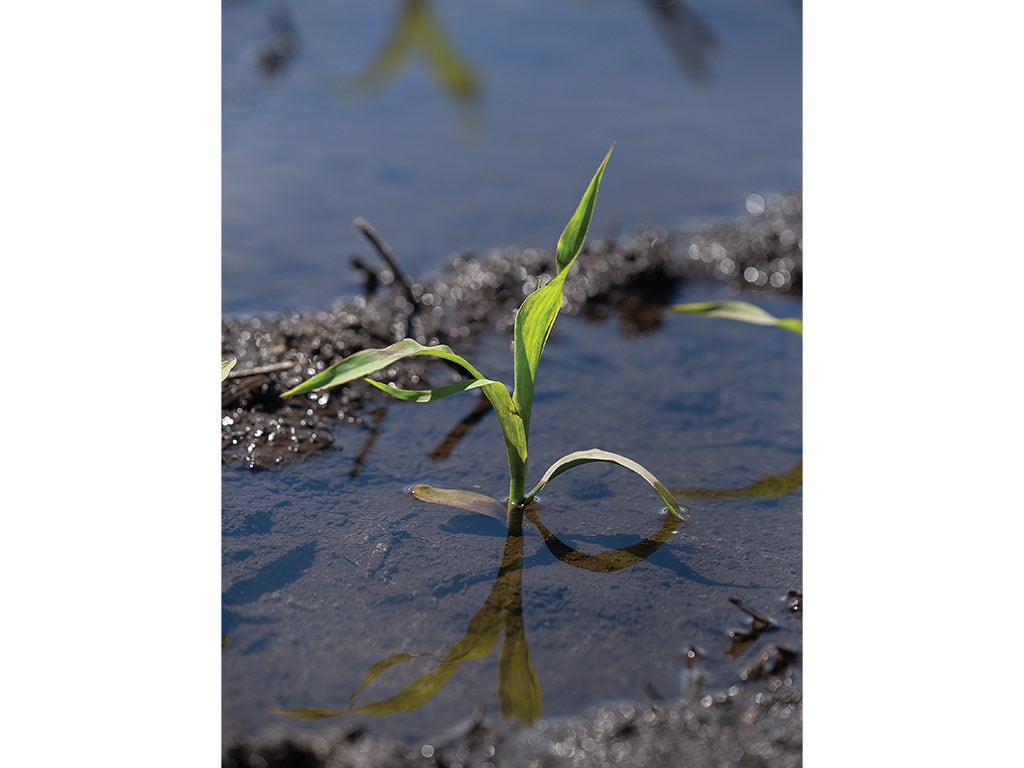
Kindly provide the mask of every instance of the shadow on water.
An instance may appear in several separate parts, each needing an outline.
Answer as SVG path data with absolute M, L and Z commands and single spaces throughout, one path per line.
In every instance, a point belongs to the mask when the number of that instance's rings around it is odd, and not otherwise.
M 228 609 L 229 606 L 239 606 L 255 603 L 261 596 L 281 589 L 299 580 L 302 576 L 313 564 L 316 552 L 316 542 L 310 542 L 294 548 L 256 572 L 252 577 L 238 581 L 222 595 L 222 631 L 225 637 L 224 644 L 239 625 L 246 622 L 259 623 L 251 619 L 243 619 L 234 612 Z

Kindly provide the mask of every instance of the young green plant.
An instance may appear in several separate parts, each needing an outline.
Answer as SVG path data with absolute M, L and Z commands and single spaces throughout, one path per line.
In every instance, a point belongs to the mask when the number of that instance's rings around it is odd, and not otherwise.
M 674 519 L 681 519 L 680 506 L 669 490 L 649 471 L 631 459 L 598 448 L 570 453 L 557 460 L 546 470 L 537 484 L 527 492 L 528 447 L 534 394 L 541 357 L 563 300 L 563 287 L 567 276 L 583 247 L 605 169 L 612 152 L 613 146 L 604 157 L 558 241 L 556 251 L 556 273 L 552 279 L 529 295 L 519 309 L 514 322 L 514 388 L 511 393 L 504 383 L 487 378 L 469 362 L 446 345 L 424 346 L 409 337 L 385 348 L 361 350 L 333 365 L 283 394 L 290 396 L 341 386 L 360 378 L 395 398 L 421 403 L 477 388 L 488 398 L 497 416 L 506 447 L 510 478 L 506 517 L 508 521 L 554 478 L 575 466 L 593 462 L 609 462 L 630 470 L 642 477 L 657 493 Z M 447 360 L 462 369 L 469 377 L 454 384 L 428 390 L 405 390 L 366 377 L 406 357 L 430 356 Z

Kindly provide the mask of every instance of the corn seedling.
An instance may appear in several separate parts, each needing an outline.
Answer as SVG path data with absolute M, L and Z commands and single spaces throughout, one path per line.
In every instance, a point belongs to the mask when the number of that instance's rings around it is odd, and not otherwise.
M 680 505 L 669 490 L 648 470 L 629 458 L 600 449 L 577 451 L 561 457 L 548 468 L 534 487 L 526 491 L 528 444 L 534 394 L 541 357 L 563 300 L 563 287 L 567 276 L 583 247 L 596 202 L 597 192 L 613 147 L 607 153 L 589 184 L 578 206 L 559 239 L 556 250 L 556 275 L 528 296 L 518 310 L 514 324 L 514 388 L 511 393 L 504 383 L 487 378 L 469 362 L 446 345 L 425 346 L 413 339 L 406 338 L 385 348 L 362 350 L 338 362 L 284 394 L 291 396 L 337 387 L 361 378 L 396 399 L 419 403 L 428 402 L 460 392 L 478 389 L 487 397 L 496 413 L 505 443 L 509 469 L 509 494 L 506 509 L 506 520 L 510 526 L 515 516 L 521 519 L 523 509 L 551 480 L 573 467 L 592 462 L 609 462 L 630 470 L 644 479 L 657 493 L 674 519 L 681 519 Z M 453 363 L 467 374 L 467 378 L 450 385 L 424 390 L 401 389 L 366 377 L 405 358 L 414 356 L 433 356 Z M 422 495 L 440 491 L 447 494 L 445 504 L 467 492 L 417 487 Z

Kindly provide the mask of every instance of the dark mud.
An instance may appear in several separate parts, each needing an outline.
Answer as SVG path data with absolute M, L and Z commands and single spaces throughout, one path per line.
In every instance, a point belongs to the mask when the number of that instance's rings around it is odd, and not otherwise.
M 275 466 L 330 447 L 348 449 L 340 424 L 368 428 L 365 418 L 382 396 L 359 386 L 284 400 L 280 394 L 345 356 L 367 347 L 385 346 L 409 335 L 426 344 L 450 344 L 461 354 L 470 356 L 474 343 L 485 333 L 511 334 L 515 310 L 538 283 L 553 273 L 554 253 L 529 249 L 505 248 L 483 257 L 463 254 L 452 259 L 440 279 L 420 282 L 390 268 L 373 269 L 369 258 L 353 260 L 366 277 L 366 295 L 322 311 L 294 315 L 223 319 L 223 357 L 239 359 L 222 391 L 222 449 L 224 460 L 257 468 Z M 638 334 L 661 326 L 663 310 L 682 281 L 702 279 L 722 280 L 738 291 L 770 291 L 800 295 L 802 284 L 802 220 L 800 196 L 771 195 L 760 214 L 690 235 L 673 235 L 664 230 L 646 229 L 626 240 L 599 239 L 585 249 L 565 284 L 566 311 L 595 318 L 619 316 L 625 334 Z M 441 366 L 405 360 L 377 376 L 405 387 L 437 386 L 438 376 L 448 373 Z M 365 434 L 351 440 L 354 449 L 365 442 Z
M 305 729 L 293 721 L 248 739 L 224 743 L 224 766 L 450 766 L 795 766 L 801 764 L 802 714 L 799 647 L 791 642 L 802 615 L 802 596 L 795 588 L 769 605 L 732 601 L 735 619 L 721 648 L 689 648 L 684 664 L 685 696 L 672 703 L 651 687 L 648 703 L 601 707 L 573 719 L 546 719 L 526 729 L 480 711 L 426 742 L 407 745 L 382 737 L 354 719 L 334 731 Z M 551 253 L 510 248 L 484 256 L 456 256 L 437 281 L 404 280 L 391 269 L 373 269 L 362 259 L 367 294 L 325 311 L 298 315 L 224 320 L 223 355 L 240 361 L 223 388 L 223 454 L 225 462 L 257 468 L 279 466 L 327 447 L 357 455 L 372 446 L 376 411 L 383 400 L 365 387 L 347 387 L 313 396 L 283 400 L 279 394 L 351 352 L 413 336 L 425 343 L 447 343 L 470 356 L 475 343 L 490 334 L 510 334 L 514 310 L 554 264 Z M 598 319 L 618 318 L 624 334 L 639 334 L 660 326 L 665 308 L 684 281 L 709 279 L 726 282 L 739 291 L 756 290 L 800 294 L 802 284 L 801 221 L 799 196 L 770 196 L 763 214 L 685 236 L 649 228 L 626 240 L 597 240 L 580 258 L 566 286 L 567 311 Z M 454 374 L 439 366 L 410 363 L 381 373 L 383 378 L 405 386 L 435 386 Z M 702 663 L 707 654 L 732 657 L 735 679 L 714 678 L 715 688 L 706 690 Z M 664 691 L 674 699 L 680 691 Z
M 732 687 L 722 693 L 674 703 L 659 702 L 598 708 L 583 718 L 555 721 L 541 720 L 528 729 L 484 718 L 473 718 L 429 743 L 406 745 L 376 738 L 359 726 L 352 726 L 316 736 L 283 733 L 262 745 L 236 744 L 227 751 L 223 763 L 226 768 L 301 768 L 374 766 L 467 767 L 597 768 L 607 766 L 658 768 L 725 766 L 791 768 L 802 764 L 802 700 L 800 690 L 787 681 L 775 680 L 768 684 L 747 688 Z

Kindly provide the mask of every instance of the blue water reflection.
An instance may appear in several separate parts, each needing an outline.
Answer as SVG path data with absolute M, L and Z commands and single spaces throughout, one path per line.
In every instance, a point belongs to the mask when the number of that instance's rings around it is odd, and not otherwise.
M 229 314 L 314 308 L 359 291 L 359 276 L 348 265 L 350 255 L 370 251 L 351 221 L 362 215 L 381 233 L 409 272 L 433 274 L 452 251 L 512 244 L 552 247 L 578 194 L 578 185 L 613 140 L 617 146 L 594 222 L 595 233 L 649 222 L 672 227 L 741 212 L 747 194 L 801 186 L 801 24 L 799 5 L 787 0 L 724 0 L 667 4 L 643 0 L 519 0 L 490 4 L 456 0 L 365 2 L 326 0 L 292 3 L 233 0 L 223 6 L 223 309 Z M 421 39 L 374 88 L 351 87 L 401 36 L 401 23 L 414 11 L 421 14 Z M 451 60 L 472 67 L 475 87 L 461 95 L 437 70 Z M 430 48 L 440 34 L 449 49 Z

